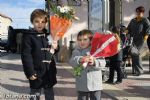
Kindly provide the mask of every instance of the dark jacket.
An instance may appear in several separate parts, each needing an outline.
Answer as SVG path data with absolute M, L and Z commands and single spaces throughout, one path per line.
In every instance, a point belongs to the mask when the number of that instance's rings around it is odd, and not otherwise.
M 37 33 L 37 32 L 33 30 L 29 30 L 29 31 L 24 32 L 23 37 L 22 46 L 22 50 L 21 57 L 23 65 L 24 72 L 27 78 L 31 77 L 32 75 L 37 74 L 37 77 L 39 77 L 35 80 L 29 80 L 30 86 L 32 88 L 40 88 L 45 87 L 43 88 L 51 87 L 57 83 L 56 78 L 56 73 L 57 73 L 56 69 L 56 65 L 53 57 L 51 53 L 48 52 L 50 51 L 44 50 L 42 49 L 44 48 L 48 48 L 48 44 L 47 39 L 44 33 Z M 51 61 L 51 63 L 44 62 L 42 61 Z
M 114 62 L 118 61 L 122 61 L 122 58 L 123 54 L 121 49 L 116 55 L 109 57 L 109 59 L 111 62 L 116 61 Z
M 147 44 L 150 51 L 150 35 L 149 35 L 147 40 Z
M 147 44 L 150 51 L 150 33 L 147 40 Z M 150 15 L 148 18 L 150 22 Z
M 127 28 L 129 32 L 129 33 L 131 36 L 132 38 L 133 36 L 133 42 L 134 46 L 135 46 L 140 50 L 142 48 L 144 41 L 144 37 L 145 35 L 149 35 L 150 33 L 150 23 L 148 19 L 146 18 L 142 18 L 142 20 L 138 22 L 136 18 L 135 18 L 131 20 Z

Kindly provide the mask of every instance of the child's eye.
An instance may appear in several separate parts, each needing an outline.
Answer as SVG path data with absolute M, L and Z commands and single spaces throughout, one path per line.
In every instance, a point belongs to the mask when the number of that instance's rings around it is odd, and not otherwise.
M 78 39 L 78 41 L 82 41 L 82 39 Z
M 42 23 L 45 23 L 45 21 L 42 21 Z
M 89 39 L 87 38 L 85 39 L 83 40 L 86 41 Z
M 88 38 L 84 39 L 78 39 L 78 41 L 88 41 Z
M 35 23 L 39 23 L 39 21 L 37 20 L 35 20 Z

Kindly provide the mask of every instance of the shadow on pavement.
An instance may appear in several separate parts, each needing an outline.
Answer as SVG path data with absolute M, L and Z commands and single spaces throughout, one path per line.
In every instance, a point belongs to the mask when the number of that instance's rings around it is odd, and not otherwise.
M 66 78 L 74 78 L 74 77 L 69 71 L 68 73 L 66 69 L 61 69 L 57 68 L 57 76 L 63 77 Z M 63 73 L 63 74 L 62 75 L 62 73 Z
M 28 80 L 23 80 L 14 78 L 10 78 L 10 80 L 17 81 L 24 83 L 28 83 Z
M 55 87 L 54 90 L 56 96 L 63 96 L 72 97 L 76 97 L 77 95 L 75 89 L 76 88 L 72 88 L 60 87 L 59 88 Z
M 0 67 L 3 69 L 17 71 L 23 71 L 23 69 L 22 65 L 14 64 L 10 64 L 6 63 L 8 64 L 4 63 L 0 63 Z
M 111 96 L 116 97 L 118 97 L 123 98 L 120 100 L 127 100 L 129 99 L 122 99 L 124 98 L 129 97 L 133 97 L 137 96 L 140 97 L 149 98 L 150 96 L 149 95 L 144 93 L 140 93 L 136 91 L 133 89 L 126 89 L 125 91 L 129 92 L 128 93 L 128 94 L 121 93 L 121 91 L 119 90 L 105 90 L 105 94 L 106 93 L 114 94 Z M 131 92 L 132 92 L 132 93 L 131 94 Z M 148 93 L 149 93 L 149 92 L 148 91 Z M 130 94 L 129 95 L 129 93 L 130 93 Z M 133 94 L 133 95 L 132 96 L 132 94 Z M 114 99 L 113 98 L 113 100 L 114 100 Z M 148 98 L 148 100 L 149 100 L 149 99 Z
M 0 58 L 4 60 L 20 60 L 21 58 L 21 54 L 16 54 L 3 52 L 0 52 Z
M 129 93 L 133 93 L 137 95 L 138 96 L 148 98 L 150 99 L 150 86 L 130 86 L 128 87 L 132 89 L 123 89 Z M 139 84 L 145 84 L 143 83 L 137 83 L 137 84 L 141 85 Z M 145 89 L 140 89 L 143 88 Z M 150 83 L 149 82 L 149 84 L 150 84 Z
M 10 91 L 21 94 L 28 94 L 29 92 L 29 87 L 25 86 L 19 86 L 7 84 L 1 84 L 2 87 Z M 3 91 L 2 90 L 2 92 L 3 92 Z
M 58 81 L 59 84 L 75 84 L 75 82 L 63 81 Z

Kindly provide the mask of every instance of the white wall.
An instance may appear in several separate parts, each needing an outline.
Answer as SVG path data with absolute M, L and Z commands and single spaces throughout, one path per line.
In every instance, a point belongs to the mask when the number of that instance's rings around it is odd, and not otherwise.
M 148 13 L 150 9 L 150 0 L 123 0 L 123 23 L 127 26 L 129 22 L 133 17 L 134 19 L 136 12 L 135 14 L 135 10 L 138 6 L 142 6 L 145 7 L 145 17 L 148 17 Z
M 0 38 L 3 40 L 7 40 L 8 28 L 8 26 L 12 25 L 11 24 L 11 20 L 7 18 L 3 18 L 5 17 L 0 16 L 0 35 L 1 37 Z
M 68 44 L 66 45 L 69 46 L 69 42 L 71 39 L 71 34 L 73 38 L 73 42 L 74 41 L 76 40 L 76 36 L 78 33 L 80 31 L 84 29 L 87 29 L 88 27 L 88 21 L 86 20 L 88 20 L 87 16 L 88 18 L 87 13 L 87 9 L 88 11 L 87 7 L 87 3 L 85 2 L 81 5 L 83 6 L 74 6 L 74 8 L 76 12 L 75 16 L 76 14 L 77 18 L 78 16 L 80 20 L 78 21 L 73 21 L 72 26 L 70 28 L 65 34 L 63 38 L 62 43 L 64 46 L 64 42 L 65 42 Z M 66 39 L 65 40 L 65 41 L 64 41 L 64 37 L 65 38 L 68 38 Z

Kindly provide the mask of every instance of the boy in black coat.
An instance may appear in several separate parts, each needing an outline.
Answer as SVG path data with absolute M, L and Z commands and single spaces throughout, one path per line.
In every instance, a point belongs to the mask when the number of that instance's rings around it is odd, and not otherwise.
M 109 78 L 106 82 L 106 83 L 113 84 L 118 84 L 122 83 L 122 73 L 121 69 L 122 59 L 122 50 L 120 49 L 120 50 L 116 55 L 109 57 L 110 62 L 109 73 Z M 118 34 L 119 34 L 119 28 L 116 26 L 112 28 L 112 32 L 114 33 L 116 37 L 119 41 L 120 42 L 120 46 L 121 48 L 121 42 L 122 42 Z M 113 82 L 114 80 L 114 74 L 116 70 L 117 74 L 117 79 L 115 83 Z
M 31 98 L 31 100 L 40 100 L 41 89 L 44 88 L 45 98 L 47 100 L 54 100 L 54 97 L 53 86 L 57 83 L 56 78 L 56 65 L 53 56 L 51 55 L 54 55 L 50 52 L 51 50 L 57 52 L 58 50 L 57 42 L 51 44 L 53 45 L 49 46 L 48 44 L 48 41 L 46 37 L 46 33 L 44 31 L 47 21 L 47 14 L 44 10 L 38 9 L 37 9 L 32 12 L 30 20 L 34 27 L 34 28 L 29 30 L 25 32 L 23 36 L 22 47 L 22 51 L 21 55 L 23 66 L 24 72 L 26 76 L 29 80 L 30 88 L 31 89 L 30 94 L 32 95 L 36 95 L 36 98 Z

